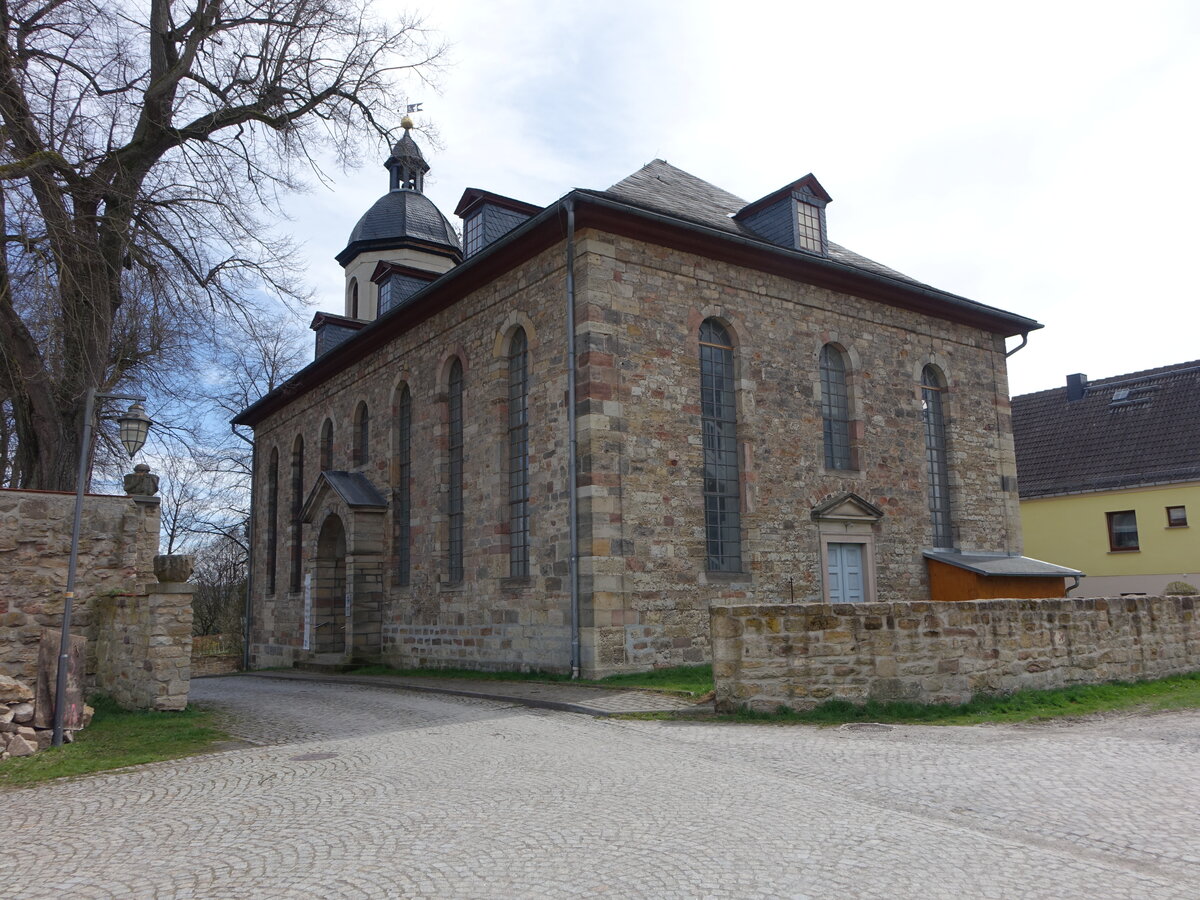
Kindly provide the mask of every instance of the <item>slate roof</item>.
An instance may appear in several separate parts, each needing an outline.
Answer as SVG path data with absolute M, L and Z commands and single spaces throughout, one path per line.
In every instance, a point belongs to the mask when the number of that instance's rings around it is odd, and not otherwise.
M 1068 403 L 1064 387 L 1016 397 L 1012 401 L 1013 427 L 1017 459 L 1019 494 L 1024 499 L 1070 493 L 1107 490 L 1145 485 L 1200 480 L 1200 360 L 1088 382 L 1084 398 Z
M 642 207 L 761 242 L 761 235 L 729 217 L 746 206 L 749 202 L 659 159 L 656 159 L 602 193 L 613 196 Z M 881 264 L 866 258 L 831 241 L 828 245 L 830 258 L 842 263 L 913 284 L 927 285 Z
M 311 521 L 319 498 L 327 487 L 333 490 L 350 509 L 373 509 L 384 510 L 388 507 L 386 500 L 378 490 L 362 473 L 337 470 L 327 470 L 319 473 L 301 510 L 301 518 L 307 522 Z
M 450 250 L 462 252 L 456 232 L 449 221 L 429 198 L 419 191 L 399 189 L 391 191 L 377 200 L 359 220 L 352 230 L 346 248 L 337 255 L 337 260 L 343 264 L 363 249 L 392 249 L 405 239 L 410 239 L 442 246 Z

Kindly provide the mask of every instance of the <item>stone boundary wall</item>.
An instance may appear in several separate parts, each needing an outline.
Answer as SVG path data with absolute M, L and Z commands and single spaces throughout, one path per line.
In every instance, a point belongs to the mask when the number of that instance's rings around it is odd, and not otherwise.
M 0 489 L 0 672 L 32 687 L 36 682 L 38 643 L 42 627 L 60 629 L 67 574 L 75 494 L 71 493 Z M 159 546 L 159 499 L 88 495 L 84 499 L 72 632 L 89 638 L 88 673 L 94 673 L 96 636 L 94 610 L 97 598 L 140 592 L 145 584 L 154 582 L 153 561 Z
M 148 585 L 146 593 L 98 598 L 96 610 L 96 680 L 98 685 L 125 709 L 180 710 L 186 708 L 190 682 L 193 614 L 192 599 L 195 587 L 186 583 L 158 583 Z
M 191 677 L 195 678 L 202 677 L 233 674 L 239 671 L 242 659 L 241 654 L 208 654 L 202 655 L 194 654 L 191 658 Z
M 1161 677 L 1200 669 L 1200 626 L 1195 612 L 1200 596 L 1120 598 L 970 601 L 950 603 L 908 602 L 834 605 L 812 603 L 712 606 L 711 615 L 716 707 L 725 712 L 744 706 L 769 712 L 781 706 L 804 710 L 831 698 L 862 702 L 868 699 L 963 703 L 976 693 L 1009 693 L 1023 688 L 1044 689 L 1076 684 Z

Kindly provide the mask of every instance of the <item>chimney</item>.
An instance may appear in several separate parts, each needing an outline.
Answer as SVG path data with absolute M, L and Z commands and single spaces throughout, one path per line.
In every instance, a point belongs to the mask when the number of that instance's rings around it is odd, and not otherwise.
M 1085 396 L 1087 385 L 1087 379 L 1085 374 L 1073 374 L 1067 376 L 1066 382 L 1067 388 L 1067 398 L 1068 402 L 1074 402 L 1080 400 Z

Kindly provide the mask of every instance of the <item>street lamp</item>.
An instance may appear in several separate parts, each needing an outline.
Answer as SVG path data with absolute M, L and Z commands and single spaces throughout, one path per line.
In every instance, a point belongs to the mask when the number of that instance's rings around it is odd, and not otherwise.
M 56 677 L 52 745 L 62 746 L 68 658 L 70 646 L 70 627 L 75 589 L 83 499 L 89 471 L 92 430 L 96 399 L 133 401 L 128 411 L 118 419 L 121 441 L 131 458 L 141 449 L 145 442 L 151 422 L 144 409 L 145 396 L 99 393 L 93 388 L 89 388 L 86 399 L 84 421 L 78 470 L 71 545 Z

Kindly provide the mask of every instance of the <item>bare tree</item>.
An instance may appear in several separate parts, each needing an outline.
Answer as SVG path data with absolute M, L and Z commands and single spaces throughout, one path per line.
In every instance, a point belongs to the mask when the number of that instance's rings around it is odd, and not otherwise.
M 318 151 L 331 146 L 345 163 L 372 133 L 382 135 L 381 111 L 396 104 L 402 75 L 425 78 L 442 53 L 414 19 L 387 26 L 356 0 L 0 0 L 0 183 L 0 228 L 6 253 L 0 255 L 0 398 L 9 402 L 15 436 L 12 479 L 24 488 L 69 489 L 73 484 L 86 391 L 144 385 L 161 371 L 163 360 L 191 353 L 191 338 L 231 313 L 252 321 L 259 315 L 247 298 L 266 293 L 289 303 L 304 295 L 289 273 L 292 247 L 265 226 L 282 192 L 295 189 Z

